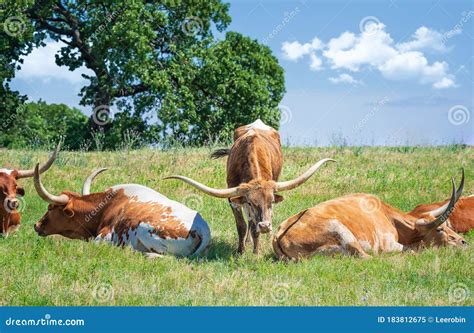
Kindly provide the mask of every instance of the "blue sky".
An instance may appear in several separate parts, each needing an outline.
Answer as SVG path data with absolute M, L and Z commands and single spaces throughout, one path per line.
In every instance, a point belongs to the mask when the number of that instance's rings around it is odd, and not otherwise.
M 281 131 L 284 142 L 294 145 L 325 145 L 333 143 L 384 145 L 467 143 L 474 144 L 473 84 L 474 12 L 473 1 L 348 1 L 245 1 L 230 1 L 232 22 L 228 30 L 237 31 L 268 45 L 285 71 L 287 93 L 281 103 L 282 117 Z M 65 103 L 72 106 L 79 106 L 77 94 L 83 84 L 79 73 L 70 73 L 47 61 L 57 49 L 57 45 L 51 45 L 30 55 L 12 86 L 30 97 L 30 100 L 42 99 L 52 103 Z

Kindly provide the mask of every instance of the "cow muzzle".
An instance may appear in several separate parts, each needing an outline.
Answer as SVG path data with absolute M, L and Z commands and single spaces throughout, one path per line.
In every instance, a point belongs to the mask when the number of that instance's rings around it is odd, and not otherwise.
M 271 222 L 267 221 L 262 221 L 264 222 L 259 222 L 257 225 L 257 232 L 262 233 L 268 233 L 272 231 L 272 226 Z
M 34 226 L 34 229 L 36 233 L 40 236 L 46 236 L 46 235 L 42 229 L 41 230 L 40 224 L 39 226 L 37 222 Z
M 20 204 L 17 198 L 15 197 L 7 197 L 6 199 L 5 197 L 4 206 L 5 210 L 10 213 L 17 210 L 19 208 Z

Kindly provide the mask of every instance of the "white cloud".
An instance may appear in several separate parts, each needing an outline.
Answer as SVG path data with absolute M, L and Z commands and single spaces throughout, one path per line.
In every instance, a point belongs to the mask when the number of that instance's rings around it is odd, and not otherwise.
M 439 89 L 443 89 L 453 87 L 457 86 L 456 85 L 453 79 L 451 78 L 446 77 L 435 83 L 433 85 L 434 88 Z
M 315 53 L 311 53 L 313 54 L 310 54 L 310 58 L 311 62 L 310 65 L 310 69 L 313 71 L 318 71 L 324 68 L 322 66 L 322 61 Z
M 311 63 L 310 70 L 321 70 L 324 66 L 322 59 L 318 57 L 317 51 L 321 52 L 324 61 L 333 69 L 342 69 L 357 72 L 366 68 L 378 70 L 386 79 L 401 81 L 414 81 L 421 84 L 431 84 L 433 88 L 442 89 L 456 86 L 454 76 L 449 73 L 449 65 L 443 61 L 435 61 L 430 63 L 422 51 L 427 50 L 438 52 L 445 52 L 449 51 L 445 44 L 445 39 L 443 34 L 423 26 L 416 30 L 408 42 L 396 44 L 389 34 L 385 29 L 385 24 L 380 23 L 371 23 L 370 28 L 356 34 L 348 31 L 341 33 L 338 37 L 332 38 L 325 46 L 318 38 L 312 39 L 318 41 L 318 48 L 311 49 L 312 43 L 301 44 L 297 41 L 291 43 L 283 42 L 282 49 L 287 59 L 297 61 L 306 55 L 310 56 Z M 351 83 L 347 81 L 341 81 L 341 75 L 332 81 Z M 346 74 L 356 81 L 352 76 Z
M 397 54 L 397 51 L 390 46 L 393 42 L 389 34 L 384 31 L 385 26 L 381 23 L 371 25 L 372 29 L 363 32 L 358 36 L 348 32 L 342 33 L 339 37 L 331 39 L 329 43 L 329 47 L 323 51 L 323 55 L 330 61 L 331 67 L 336 69 L 340 68 L 358 72 L 362 65 L 378 66 Z
M 412 40 L 404 43 L 400 43 L 396 46 L 399 51 L 403 52 L 417 50 L 431 50 L 439 52 L 446 52 L 450 50 L 445 43 L 448 38 L 448 35 L 442 34 L 435 30 L 430 29 L 424 26 L 422 26 L 416 30 L 416 31 L 412 36 Z M 449 31 L 449 38 L 462 32 L 460 29 Z
M 84 73 L 89 74 L 92 72 L 84 67 L 78 69 L 73 72 L 68 70 L 68 68 L 64 66 L 57 66 L 55 62 L 55 56 L 64 44 L 60 42 L 50 41 L 52 42 L 47 42 L 45 47 L 35 49 L 24 58 L 24 62 L 21 66 L 21 70 L 17 72 L 16 77 L 25 80 L 40 80 L 43 82 L 47 82 L 53 79 L 67 81 L 73 84 L 83 83 L 85 79 L 80 75 Z
M 321 49 L 323 46 L 322 42 L 317 38 L 315 38 L 309 43 L 302 44 L 297 41 L 291 42 L 283 42 L 282 49 L 284 57 L 289 60 L 296 61 L 304 56 L 312 53 L 316 50 Z
M 329 81 L 335 84 L 343 83 L 354 84 L 352 85 L 361 84 L 361 81 L 356 80 L 350 75 L 346 73 L 343 73 L 336 77 L 329 77 Z

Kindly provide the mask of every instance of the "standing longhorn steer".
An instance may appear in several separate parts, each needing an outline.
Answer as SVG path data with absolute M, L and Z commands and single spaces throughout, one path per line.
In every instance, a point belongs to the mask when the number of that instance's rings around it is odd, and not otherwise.
M 18 210 L 20 203 L 17 198 L 17 196 L 24 196 L 25 194 L 24 188 L 17 185 L 17 180 L 23 178 L 33 177 L 34 170 L 0 169 L 0 215 L 1 219 L 0 234 L 5 237 L 14 232 L 20 227 L 21 217 Z M 43 165 L 41 167 L 39 171 L 42 173 L 48 170 L 56 158 L 60 148 L 60 144 L 58 144 L 55 150 L 47 162 Z
M 50 203 L 48 211 L 34 227 L 36 232 L 41 236 L 57 234 L 74 239 L 105 241 L 118 246 L 131 246 L 134 250 L 145 253 L 148 257 L 155 257 L 164 254 L 171 254 L 177 256 L 199 255 L 207 249 L 211 239 L 209 227 L 200 214 L 180 203 L 171 200 L 151 189 L 140 185 L 131 184 L 114 186 L 103 192 L 90 194 L 90 185 L 95 176 L 107 169 L 99 169 L 95 171 L 88 177 L 83 186 L 82 195 L 71 192 L 64 192 L 58 196 L 50 194 L 42 185 L 37 167 L 35 171 L 35 187 L 40 197 Z
M 381 201 L 375 196 L 368 194 L 354 194 L 324 202 L 291 217 L 282 223 L 273 240 L 273 248 L 279 259 L 298 259 L 311 256 L 316 253 L 338 253 L 358 255 L 362 257 L 368 257 L 367 251 L 375 253 L 400 251 L 419 248 L 423 245 L 445 246 L 450 245 L 458 246 L 467 244 L 463 238 L 445 224 L 461 194 L 464 181 L 463 176 L 458 192 L 452 180 L 453 189 L 450 201 L 435 216 L 427 215 L 416 217 L 405 213 Z
M 474 229 L 474 195 L 466 197 L 461 197 L 457 203 L 456 208 L 450 216 L 447 224 L 455 231 L 459 233 L 466 233 L 473 229 Z M 423 204 L 416 207 L 409 214 L 413 216 L 417 216 L 430 215 L 435 216 L 440 209 L 447 204 L 448 200 L 431 204 Z
M 249 221 L 249 227 L 254 245 L 254 253 L 258 253 L 260 233 L 269 233 L 272 229 L 272 205 L 282 201 L 283 197 L 275 193 L 296 188 L 307 180 L 326 162 L 335 160 L 324 159 L 315 164 L 300 176 L 293 180 L 284 182 L 277 182 L 282 166 L 282 153 L 279 133 L 274 129 L 264 124 L 260 119 L 251 124 L 237 128 L 234 134 L 234 143 L 230 150 L 220 150 L 214 153 L 213 158 L 228 155 L 227 168 L 227 189 L 219 189 L 211 188 L 187 177 L 179 176 L 172 176 L 164 179 L 179 179 L 193 186 L 209 195 L 220 198 L 228 198 L 236 221 L 239 240 L 238 252 L 242 254 L 245 250 L 245 238 L 247 234 L 247 227 L 242 212 L 242 206 Z

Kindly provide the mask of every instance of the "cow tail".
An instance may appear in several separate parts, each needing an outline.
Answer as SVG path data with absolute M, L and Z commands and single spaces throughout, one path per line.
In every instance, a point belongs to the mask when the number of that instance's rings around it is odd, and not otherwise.
M 211 156 L 210 154 L 211 159 L 218 159 L 222 157 L 227 156 L 230 154 L 230 148 L 224 148 L 222 149 L 218 149 L 211 153 Z

